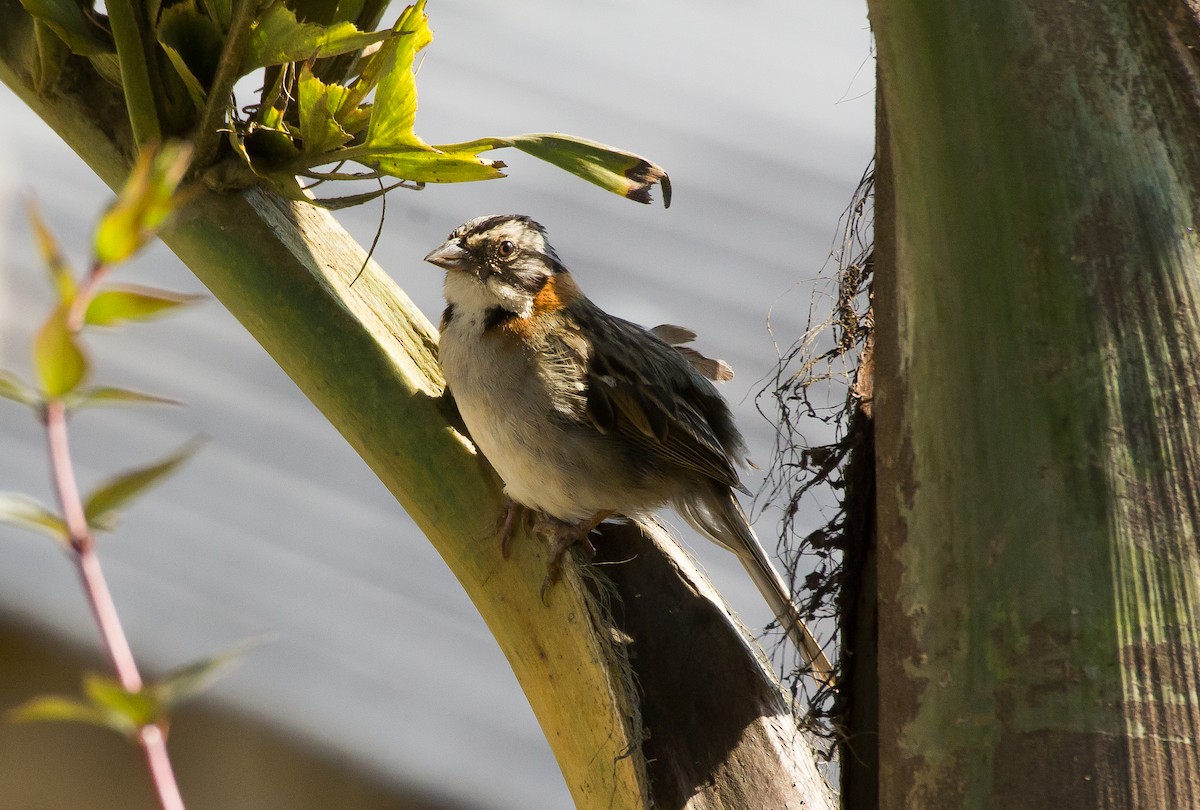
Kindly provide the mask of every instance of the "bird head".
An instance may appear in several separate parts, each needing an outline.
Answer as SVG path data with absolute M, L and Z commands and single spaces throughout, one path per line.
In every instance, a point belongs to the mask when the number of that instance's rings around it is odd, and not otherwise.
M 547 239 L 545 230 L 539 223 L 524 215 L 495 215 L 476 218 L 457 227 L 443 244 L 428 254 L 424 260 L 447 270 L 445 289 L 447 300 L 456 306 L 476 307 L 483 310 L 499 307 L 519 317 L 527 317 L 533 312 L 535 300 L 553 278 L 568 273 Z

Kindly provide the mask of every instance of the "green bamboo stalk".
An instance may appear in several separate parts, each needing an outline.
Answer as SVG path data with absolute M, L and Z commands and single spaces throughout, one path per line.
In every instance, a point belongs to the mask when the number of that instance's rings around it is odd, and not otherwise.
M 158 109 L 153 90 L 148 61 L 152 56 L 145 51 L 142 27 L 145 23 L 139 20 L 139 10 L 132 0 L 110 0 L 106 5 L 119 62 L 127 109 L 135 140 L 138 145 L 161 142 L 162 136 Z
M 894 205 L 875 208 L 892 236 L 877 259 L 877 417 L 879 510 L 880 807 L 1180 807 L 1200 805 L 1200 378 L 1200 249 L 1194 229 L 1200 207 L 1200 102 L 1194 82 L 1199 25 L 1187 4 L 1158 3 L 1152 8 L 1090 0 L 1070 4 L 1003 0 L 870 0 L 879 53 L 880 89 L 888 111 L 887 145 Z

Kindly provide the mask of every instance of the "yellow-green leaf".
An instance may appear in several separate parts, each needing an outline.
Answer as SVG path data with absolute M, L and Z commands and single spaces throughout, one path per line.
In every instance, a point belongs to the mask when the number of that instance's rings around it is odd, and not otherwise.
M 178 400 L 129 389 L 106 386 L 98 386 L 73 393 L 66 403 L 71 408 L 111 405 L 140 404 L 157 404 L 176 405 L 183 404 Z
M 93 706 L 105 716 L 106 724 L 111 728 L 132 737 L 142 727 L 158 720 L 161 712 L 159 704 L 155 696 L 147 691 L 129 692 L 116 680 L 108 676 L 93 672 L 85 674 L 83 684 L 84 691 Z
M 189 166 L 192 150 L 190 144 L 176 142 L 165 145 L 159 149 L 143 151 L 117 199 L 108 209 L 102 218 L 95 233 L 94 248 L 97 259 L 101 264 L 111 264 L 125 260 L 143 247 L 177 204 L 177 189 Z
M 33 348 L 34 365 L 42 388 L 48 399 L 59 398 L 71 392 L 86 376 L 89 364 L 77 342 L 75 335 L 67 328 L 65 310 L 61 306 L 52 312 L 35 337 Z
M 394 177 L 421 183 L 447 183 L 495 179 L 505 176 L 501 170 L 506 166 L 503 162 L 479 159 L 472 151 L 447 151 L 397 148 L 392 150 L 381 150 L 363 154 L 355 158 L 360 162 Z
M 33 406 L 40 404 L 41 400 L 36 390 L 13 373 L 5 370 L 0 370 L 0 397 L 18 402 L 22 404 Z
M 413 66 L 416 54 L 433 40 L 425 11 L 425 0 L 420 1 L 406 9 L 395 26 L 396 36 L 386 41 L 371 62 L 380 73 L 366 139 L 367 149 L 394 149 L 398 147 L 414 147 L 428 149 L 428 145 L 413 132 L 417 103 L 417 94 Z
M 304 154 L 320 155 L 344 145 L 353 136 L 344 130 L 339 122 L 341 106 L 350 91 L 342 85 L 324 83 L 314 75 L 306 63 L 300 73 L 298 99 L 299 126 Z
M 109 727 L 105 713 L 93 706 L 75 698 L 48 695 L 36 697 L 7 712 L 9 719 L 14 722 L 29 722 L 58 721 L 81 722 L 104 727 Z
M 101 326 L 112 326 L 131 321 L 140 321 L 162 316 L 175 309 L 203 299 L 203 295 L 189 295 L 135 286 L 120 286 L 106 289 L 98 293 L 89 303 L 84 320 L 88 325 Z
M 670 179 L 661 167 L 638 155 L 593 141 L 559 133 L 535 133 L 489 140 L 493 147 L 510 146 L 552 164 L 605 189 L 641 203 L 651 203 L 650 190 L 656 182 L 662 185 L 664 207 L 669 207 L 671 199 Z M 485 139 L 472 145 L 479 145 L 490 142 Z
M 89 525 L 98 529 L 107 529 L 114 512 L 174 471 L 200 447 L 194 440 L 169 457 L 159 462 L 125 472 L 107 480 L 89 495 L 85 502 L 85 514 Z
M 35 499 L 22 493 L 10 492 L 0 492 L 0 522 L 47 535 L 66 544 L 69 534 L 64 521 Z
M 358 50 L 391 37 L 391 31 L 362 32 L 349 22 L 339 22 L 328 26 L 300 22 L 293 11 L 281 2 L 276 2 L 255 22 L 252 29 L 250 46 L 242 70 L 244 74 L 261 67 L 333 56 Z
M 200 693 L 215 681 L 223 676 L 249 652 L 266 642 L 265 636 L 248 640 L 237 645 L 229 650 L 183 666 L 168 673 L 147 686 L 146 691 L 153 693 L 160 706 L 167 710 Z
M 27 206 L 27 217 L 34 235 L 38 250 L 60 300 L 67 306 L 72 302 L 76 291 L 76 284 L 69 265 L 64 257 L 54 236 L 47 226 L 36 205 L 31 200 Z

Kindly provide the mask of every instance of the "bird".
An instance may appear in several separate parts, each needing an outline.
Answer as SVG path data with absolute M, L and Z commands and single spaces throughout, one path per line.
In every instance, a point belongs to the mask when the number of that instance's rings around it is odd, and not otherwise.
M 605 312 L 586 297 L 548 239 L 545 227 L 526 215 L 479 216 L 457 227 L 424 260 L 446 270 L 438 355 L 449 391 L 474 442 L 502 480 L 510 504 L 500 522 L 503 551 L 521 509 L 536 515 L 536 530 L 554 541 L 544 590 L 556 575 L 559 557 L 576 541 L 594 553 L 587 535 L 609 516 L 636 518 L 670 504 L 694 528 L 738 557 L 818 682 L 833 686 L 832 666 L 804 621 L 787 586 L 754 533 L 734 491 L 746 492 L 736 467 L 749 463 L 746 448 L 729 408 L 713 383 L 732 378 L 730 366 L 687 347 L 696 333 L 671 324 L 648 329 Z

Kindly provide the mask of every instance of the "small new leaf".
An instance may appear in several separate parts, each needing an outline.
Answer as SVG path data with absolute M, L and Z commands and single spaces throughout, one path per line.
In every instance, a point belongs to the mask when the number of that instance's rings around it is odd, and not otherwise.
M 41 400 L 36 390 L 10 371 L 0 370 L 0 398 L 9 399 L 26 405 L 33 406 L 40 404 Z
M 92 672 L 84 675 L 83 688 L 92 706 L 104 715 L 107 726 L 127 736 L 133 736 L 141 727 L 157 721 L 161 713 L 161 708 L 155 696 L 144 689 L 138 692 L 129 692 L 116 680 L 108 676 Z
M 205 296 L 182 294 L 136 286 L 115 286 L 99 292 L 89 303 L 84 320 L 86 324 L 96 326 L 115 326 L 125 322 L 146 320 L 162 316 L 177 308 L 202 300 Z
M 76 294 L 76 284 L 69 265 L 63 255 L 56 240 L 43 219 L 35 203 L 31 200 L 27 205 L 26 211 L 28 220 L 33 231 L 39 252 L 50 276 L 53 285 L 64 305 L 69 305 Z
M 154 404 L 181 405 L 181 401 L 175 399 L 123 388 L 104 386 L 97 386 L 84 390 L 74 392 L 67 400 L 68 407 L 73 409 L 96 406 L 138 404 Z
M 103 265 L 118 263 L 130 257 L 145 245 L 177 204 L 177 189 L 187 170 L 192 154 L 191 145 L 183 143 L 171 143 L 157 150 L 144 150 L 117 199 L 104 214 L 95 232 L 94 249 L 98 262 Z
M 65 522 L 41 503 L 29 496 L 13 492 L 0 492 L 0 522 L 47 535 L 65 544 L 69 536 Z
M 339 121 L 343 104 L 349 93 L 348 88 L 337 84 L 326 84 L 313 74 L 309 65 L 305 64 L 300 72 L 298 99 L 299 126 L 304 152 L 308 154 L 323 154 L 342 146 L 351 139 L 352 134 L 344 130 Z
M 87 373 L 89 365 L 74 335 L 66 325 L 66 312 L 62 306 L 53 311 L 36 335 L 33 346 L 33 360 L 37 375 L 46 397 L 50 399 L 60 398 L 69 393 L 82 382 Z
M 153 693 L 162 709 L 169 711 L 182 702 L 200 693 L 240 662 L 249 652 L 265 643 L 266 637 L 261 637 L 247 640 L 229 650 L 189 664 L 172 671 L 147 686 L 147 690 Z
M 8 718 L 14 722 L 28 722 L 60 721 L 81 722 L 104 727 L 110 727 L 105 713 L 93 706 L 78 699 L 62 696 L 47 695 L 36 697 L 16 707 L 8 712 Z
M 174 471 L 199 448 L 199 443 L 194 440 L 169 457 L 157 463 L 122 473 L 106 481 L 89 495 L 85 502 L 85 513 L 89 526 L 98 529 L 108 529 L 114 512 Z

